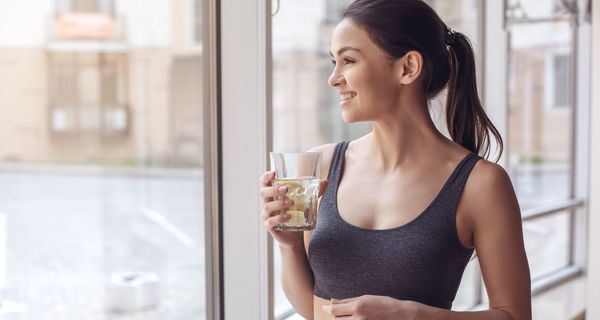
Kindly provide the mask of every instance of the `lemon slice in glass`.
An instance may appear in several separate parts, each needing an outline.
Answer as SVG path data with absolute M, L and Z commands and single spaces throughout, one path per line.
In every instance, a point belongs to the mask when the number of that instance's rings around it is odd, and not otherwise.
M 288 188 L 288 194 L 301 194 L 305 192 L 305 188 L 302 185 L 300 181 L 296 180 L 275 180 L 273 184 L 277 186 L 287 186 Z
M 286 213 L 290 215 L 290 219 L 286 222 L 286 224 L 299 226 L 297 225 L 305 225 L 306 223 L 305 217 L 303 211 L 298 211 L 288 210 Z

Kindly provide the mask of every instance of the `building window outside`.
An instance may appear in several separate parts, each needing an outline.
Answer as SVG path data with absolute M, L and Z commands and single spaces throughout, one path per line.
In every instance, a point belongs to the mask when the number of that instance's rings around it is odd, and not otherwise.
M 545 83 L 547 87 L 547 90 L 545 90 L 546 104 L 550 112 L 555 111 L 564 111 L 568 109 L 572 103 L 573 92 L 572 91 L 573 83 L 572 68 L 573 70 L 572 56 L 568 51 L 563 53 L 558 51 L 550 53 L 546 56 L 546 72 Z
M 123 134 L 128 130 L 128 122 L 129 124 L 126 92 L 127 72 L 126 58 L 125 54 L 67 53 L 49 53 L 49 59 L 50 123 L 50 129 L 56 134 L 67 133 L 74 134 L 86 132 L 98 133 L 104 136 Z
M 202 42 L 202 35 L 203 37 L 202 30 L 203 30 L 202 25 L 203 22 L 202 17 L 203 17 L 202 12 L 202 1 L 200 0 L 192 0 L 193 8 L 192 7 L 193 21 L 192 25 L 193 29 L 193 39 L 196 44 L 201 44 Z

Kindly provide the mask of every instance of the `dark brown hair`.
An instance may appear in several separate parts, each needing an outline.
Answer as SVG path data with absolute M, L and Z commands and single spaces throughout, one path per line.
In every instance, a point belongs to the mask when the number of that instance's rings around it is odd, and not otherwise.
M 490 131 L 497 143 L 499 150 L 497 161 L 504 150 L 501 136 L 484 111 L 477 93 L 474 53 L 468 38 L 464 34 L 450 30 L 432 8 L 421 0 L 355 0 L 345 11 L 342 17 L 348 19 L 367 32 L 372 40 L 376 44 L 392 59 L 397 59 L 405 55 L 408 51 L 417 50 L 424 58 L 423 85 L 428 98 L 433 98 L 447 86 L 446 121 L 451 138 L 464 147 L 487 158 L 490 151 Z

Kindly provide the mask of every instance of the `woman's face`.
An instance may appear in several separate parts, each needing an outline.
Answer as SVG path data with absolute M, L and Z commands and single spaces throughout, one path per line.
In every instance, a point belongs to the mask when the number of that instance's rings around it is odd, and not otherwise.
M 331 50 L 332 60 L 335 66 L 328 83 L 337 90 L 340 95 L 340 106 L 342 110 L 342 117 L 345 122 L 367 121 L 387 116 L 393 112 L 399 101 L 400 86 L 397 78 L 394 74 L 393 61 L 387 58 L 384 52 L 370 40 L 368 33 L 347 19 L 343 19 L 336 27 L 333 33 Z

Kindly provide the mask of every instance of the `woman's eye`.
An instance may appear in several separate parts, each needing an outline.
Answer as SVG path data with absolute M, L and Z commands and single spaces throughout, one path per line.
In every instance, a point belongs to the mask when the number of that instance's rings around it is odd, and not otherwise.
M 353 63 L 355 62 L 349 59 L 344 59 L 344 61 L 345 63 L 343 64 L 348 64 Z M 336 65 L 336 61 L 335 60 L 331 60 L 331 61 L 334 66 Z

